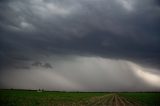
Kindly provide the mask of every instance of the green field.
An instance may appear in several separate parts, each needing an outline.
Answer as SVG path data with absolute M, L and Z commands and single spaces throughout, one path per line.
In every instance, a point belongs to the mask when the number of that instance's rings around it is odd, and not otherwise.
M 160 93 L 104 93 L 106 92 L 100 93 L 92 92 L 88 93 L 80 92 L 52 92 L 46 91 L 40 92 L 28 90 L 0 90 L 0 106 L 121 106 L 125 105 L 126 106 L 141 106 L 145 105 L 152 106 L 160 106 Z

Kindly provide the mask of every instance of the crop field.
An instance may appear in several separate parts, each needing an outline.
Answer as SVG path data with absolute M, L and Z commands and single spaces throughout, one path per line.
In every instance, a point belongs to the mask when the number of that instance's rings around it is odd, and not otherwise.
M 116 93 L 98 92 L 59 92 L 45 91 L 39 92 L 32 90 L 0 90 L 0 106 L 160 106 L 160 93 Z

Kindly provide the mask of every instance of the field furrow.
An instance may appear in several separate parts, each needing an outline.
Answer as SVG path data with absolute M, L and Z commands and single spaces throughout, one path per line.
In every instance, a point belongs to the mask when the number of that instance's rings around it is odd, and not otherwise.
M 28 91 L 26 90 L 0 90 L 0 102 L 1 106 L 160 106 L 160 100 L 159 102 L 160 94 L 160 93 L 156 92 L 158 93 L 129 93 L 131 92 L 125 93 L 103 93 L 89 92 L 91 93 L 83 92 L 50 92 L 46 91 L 42 92 L 38 92 L 33 90 Z

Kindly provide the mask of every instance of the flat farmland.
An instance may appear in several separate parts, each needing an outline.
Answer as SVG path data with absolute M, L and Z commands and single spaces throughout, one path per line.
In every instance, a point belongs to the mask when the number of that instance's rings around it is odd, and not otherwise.
M 160 93 L 156 92 L 156 93 L 147 92 L 137 93 L 130 92 L 124 93 L 126 92 L 120 93 L 121 92 L 115 93 L 117 92 L 112 93 L 106 92 L 65 92 L 45 91 L 39 92 L 32 90 L 0 90 L 0 106 L 160 106 Z

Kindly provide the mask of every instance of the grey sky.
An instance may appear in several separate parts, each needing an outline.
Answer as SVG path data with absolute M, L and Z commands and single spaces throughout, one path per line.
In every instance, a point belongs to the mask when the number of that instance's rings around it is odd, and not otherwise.
M 4 88 L 26 88 L 33 89 L 42 88 L 56 90 L 74 90 L 101 91 L 110 90 L 108 91 L 117 90 L 159 90 L 160 88 L 159 84 L 160 70 L 159 63 L 160 65 L 160 30 L 160 4 L 158 0 L 78 0 L 1 0 L 0 3 L 0 74 L 0 85 Z M 133 89 L 134 83 L 138 83 L 137 87 Z M 36 77 L 44 76 L 44 80 L 37 78 Z M 152 80 L 148 77 L 155 77 L 155 80 Z M 34 65 L 34 63 L 42 63 L 39 65 Z M 111 77 L 106 77 L 111 75 Z

